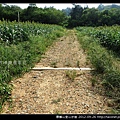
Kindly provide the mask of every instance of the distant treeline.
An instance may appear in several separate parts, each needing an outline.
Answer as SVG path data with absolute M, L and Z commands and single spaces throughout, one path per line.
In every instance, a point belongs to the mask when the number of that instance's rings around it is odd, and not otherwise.
M 17 6 L 13 6 L 5 5 L 0 4 L 0 20 L 7 20 L 12 21 L 16 20 L 17 21 L 19 20 L 23 22 L 26 21 L 31 21 L 48 24 L 55 24 L 60 25 L 71 28 L 78 26 L 101 26 L 106 25 L 110 26 L 116 24 L 120 25 L 120 6 L 116 5 L 112 4 L 114 5 L 108 6 L 106 7 L 101 4 L 97 7 L 99 8 L 88 8 L 88 6 L 84 7 L 84 8 L 79 5 L 73 4 L 73 8 L 67 8 L 62 10 L 58 10 L 53 7 L 46 8 L 48 7 L 43 8 L 39 8 L 33 3 L 34 4 L 29 4 L 29 6 L 25 9 L 21 9 L 21 8 Z
M 3 20 L 4 17 L 4 20 L 14 21 L 14 20 L 18 21 L 18 18 L 21 22 L 26 21 L 28 21 L 33 22 L 31 21 L 42 23 L 50 24 L 54 24 L 63 25 L 64 22 L 65 24 L 66 18 L 66 14 L 63 12 L 52 7 L 46 8 L 48 7 L 43 8 L 39 8 L 35 5 L 37 4 L 29 4 L 29 6 L 27 8 L 23 9 L 22 10 L 19 6 L 13 5 L 4 5 L 0 4 L 0 20 Z M 18 17 L 19 14 L 19 19 Z

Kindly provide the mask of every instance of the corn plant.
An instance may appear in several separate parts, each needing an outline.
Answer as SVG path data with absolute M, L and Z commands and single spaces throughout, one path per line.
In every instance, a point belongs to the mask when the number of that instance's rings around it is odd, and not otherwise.
M 103 27 L 99 26 L 101 27 L 76 27 L 77 30 L 84 32 L 84 34 L 91 36 L 95 38 L 99 39 L 100 44 L 108 49 L 109 49 L 119 54 L 120 52 L 119 50 L 120 46 L 120 26 L 101 26 Z
M 19 22 L 19 23 L 15 21 L 11 22 L 4 21 L 0 21 L 0 107 L 1 109 L 3 104 L 6 100 L 10 100 L 10 98 L 12 87 L 10 84 L 10 82 L 14 77 L 18 77 L 26 72 L 30 70 L 30 68 L 34 67 L 34 64 L 40 60 L 42 53 L 43 55 L 47 47 L 51 45 L 56 38 L 62 36 L 65 29 L 62 27 L 57 25 L 41 24 L 33 22 Z
M 4 21 L 0 21 L 0 42 L 6 42 L 10 44 L 17 44 L 17 43 L 25 41 L 30 40 L 30 36 L 35 36 L 39 35 L 40 36 L 45 36 L 43 37 L 48 38 L 52 32 L 58 30 L 58 29 L 61 30 L 61 26 L 53 25 L 51 28 L 51 25 L 47 24 L 42 24 L 31 22 L 33 23 L 29 22 L 24 22 L 26 23 L 21 22 L 17 23 L 16 21 L 11 22 L 7 21 L 9 22 Z

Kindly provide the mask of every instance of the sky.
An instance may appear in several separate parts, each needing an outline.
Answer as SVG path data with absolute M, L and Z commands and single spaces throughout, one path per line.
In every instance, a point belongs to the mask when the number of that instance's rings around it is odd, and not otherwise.
M 52 7 L 52 6 L 57 9 L 61 10 L 67 8 L 67 7 L 71 8 L 74 6 L 70 3 L 36 3 L 36 6 L 40 8 L 44 8 L 45 6 L 48 7 Z M 81 5 L 83 7 L 87 5 L 88 5 L 89 8 L 95 7 L 96 9 L 98 7 L 99 3 L 78 3 L 78 5 Z M 22 8 L 23 9 L 27 8 L 29 5 L 29 3 L 7 3 L 5 4 L 12 5 L 16 5 Z M 108 3 L 103 3 L 103 5 L 110 5 L 113 3 L 106 4 Z M 120 3 L 114 3 L 119 5 L 120 5 Z

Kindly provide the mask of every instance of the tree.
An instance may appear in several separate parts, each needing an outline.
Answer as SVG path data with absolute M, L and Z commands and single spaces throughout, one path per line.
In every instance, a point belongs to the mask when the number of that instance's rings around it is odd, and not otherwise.
M 77 20 L 82 16 L 83 8 L 79 5 L 75 5 L 75 8 L 73 8 L 70 14 L 71 15 L 71 19 Z
M 109 10 L 104 10 L 100 12 L 99 17 L 99 25 L 109 25 L 110 21 L 111 18 L 109 14 Z
M 45 23 L 54 24 L 58 24 L 59 25 L 63 24 L 64 21 L 66 21 L 66 17 L 65 13 L 60 10 L 56 10 L 55 8 L 52 7 L 48 8 L 44 8 L 44 16 L 43 14 L 44 18 L 43 18 Z
M 72 8 L 71 13 L 70 12 L 71 18 L 69 20 L 69 27 L 75 27 L 81 25 L 81 15 L 82 17 L 83 8 L 79 5 L 74 5 L 74 8 Z M 74 22 L 74 23 L 73 24 L 73 22 Z
M 120 9 L 114 8 L 113 8 L 109 10 L 109 15 L 111 19 L 110 18 L 109 25 L 118 24 L 120 25 Z
M 93 8 L 87 8 L 89 9 L 84 9 L 82 17 L 81 16 L 82 21 L 82 25 L 92 26 L 96 26 L 98 22 L 98 13 L 99 11 L 97 9 Z
M 18 19 L 18 12 L 21 12 L 23 10 L 19 7 L 14 5 L 8 6 L 10 5 L 7 5 L 2 7 L 2 12 L 1 10 L 2 15 L 1 18 L 3 18 L 7 20 L 13 21 Z
M 1 3 L 0 5 L 0 19 L 2 19 L 3 13 L 3 8 Z
M 21 20 L 24 21 L 35 21 L 36 18 L 34 17 L 38 17 L 34 15 L 35 11 L 39 10 L 38 9 L 38 8 L 31 5 L 26 8 L 27 9 L 22 10 L 21 16 L 22 16 Z

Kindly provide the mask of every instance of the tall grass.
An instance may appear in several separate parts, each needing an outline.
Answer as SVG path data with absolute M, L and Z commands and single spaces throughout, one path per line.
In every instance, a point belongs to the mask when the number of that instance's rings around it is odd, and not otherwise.
M 2 111 L 2 105 L 3 105 L 5 101 L 9 101 L 11 96 L 12 84 L 10 84 L 10 81 L 15 78 L 30 70 L 35 64 L 37 62 L 41 59 L 41 56 L 52 43 L 59 37 L 64 35 L 65 31 L 65 30 L 63 27 L 55 25 L 51 25 L 34 23 L 26 22 L 27 23 L 8 22 L 5 21 L 1 22 L 0 20 L 0 27 L 4 29 L 1 29 L 0 38 L 0 62 L 0 108 Z M 13 30 L 14 30 L 14 26 L 17 26 L 21 28 L 22 30 L 22 33 L 18 34 L 15 31 L 14 34 L 10 32 Z M 4 31 L 6 27 L 11 31 L 5 31 L 9 33 L 2 32 Z M 7 40 L 3 37 L 5 33 Z M 24 37 L 20 38 L 20 34 L 24 36 Z M 26 33 L 26 37 L 23 33 Z M 17 32 L 21 32 L 21 31 L 17 31 Z M 13 36 L 15 37 L 10 37 Z M 25 39 L 22 39 L 24 38 L 25 37 Z
M 110 52 L 106 49 L 100 45 L 99 39 L 95 38 L 96 37 L 91 37 L 87 35 L 86 34 L 85 32 L 76 30 L 79 41 L 83 48 L 87 53 L 88 54 L 88 58 L 89 58 L 92 64 L 96 70 L 96 72 L 95 70 L 97 76 L 101 78 L 101 83 L 104 87 L 106 91 L 105 90 L 105 94 L 109 97 L 116 100 L 114 101 L 117 101 L 117 105 L 113 107 L 115 107 L 115 109 L 120 110 L 120 101 L 119 103 L 120 97 L 120 68 L 113 63 L 117 60 L 116 59 L 112 53 L 113 52 Z

